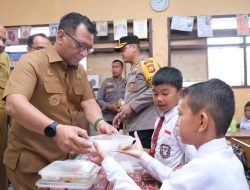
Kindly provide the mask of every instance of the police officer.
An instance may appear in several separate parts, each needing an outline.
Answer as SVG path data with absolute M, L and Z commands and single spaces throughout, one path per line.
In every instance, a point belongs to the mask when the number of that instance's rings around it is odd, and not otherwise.
M 0 189 L 3 190 L 7 190 L 8 186 L 8 182 L 6 174 L 5 167 L 3 163 L 3 156 L 5 148 L 6 148 L 7 136 L 8 125 L 7 120 L 7 115 L 5 109 L 5 103 L 0 98 L 0 172 L 1 176 L 0 181 Z M 4 92 L 5 86 L 9 77 L 10 67 L 10 61 L 8 55 L 4 52 L 6 41 L 6 32 L 5 28 L 1 25 L 0 26 L 0 97 L 2 97 Z
M 4 154 L 4 164 L 6 165 L 7 175 L 15 189 L 33 190 L 37 188 L 34 183 L 41 177 L 37 174 L 39 170 L 55 160 L 63 160 L 68 158 L 69 152 L 88 153 L 91 145 L 87 142 L 88 136 L 86 130 L 80 128 L 76 126 L 75 121 L 76 114 L 82 109 L 88 121 L 101 133 L 113 134 L 118 132 L 114 127 L 105 122 L 102 116 L 101 110 L 95 100 L 87 79 L 87 74 L 79 62 L 85 57 L 93 51 L 93 43 L 95 28 L 92 22 L 87 17 L 77 13 L 70 13 L 62 17 L 59 26 L 55 42 L 53 46 L 49 46 L 45 49 L 34 51 L 23 56 L 19 61 L 8 81 L 4 92 L 3 99 L 6 99 L 6 110 L 12 117 L 12 122 L 8 136 L 8 141 L 6 150 Z
M 153 58 L 149 58 L 144 60 L 141 59 L 140 42 L 137 36 L 125 36 L 120 38 L 119 42 L 115 48 L 115 50 L 120 52 L 122 58 L 125 63 L 131 63 L 131 68 L 128 74 L 125 96 L 125 104 L 119 110 L 119 112 L 114 119 L 114 124 L 115 126 L 122 120 L 126 119 L 127 123 L 127 127 L 129 135 L 133 136 L 136 130 L 144 148 L 151 148 L 151 139 L 154 129 L 154 124 L 156 117 L 159 117 L 159 112 L 155 106 L 153 102 L 153 95 L 151 87 L 151 81 L 152 77 L 159 68 L 158 64 L 157 64 Z
M 126 80 L 122 78 L 123 66 L 123 62 L 119 60 L 114 60 L 112 63 L 112 77 L 110 78 L 106 78 L 103 82 L 100 89 L 99 90 L 97 98 L 97 102 L 100 106 L 102 110 L 103 115 L 106 121 L 110 124 L 112 124 L 113 120 L 113 119 L 117 113 L 119 108 L 119 104 L 124 98 L 125 92 Z

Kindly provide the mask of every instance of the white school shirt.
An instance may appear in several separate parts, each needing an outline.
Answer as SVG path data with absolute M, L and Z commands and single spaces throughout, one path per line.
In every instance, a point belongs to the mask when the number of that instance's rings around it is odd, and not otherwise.
M 181 164 L 183 164 L 189 161 L 194 157 L 195 157 L 196 151 L 195 147 L 193 145 L 189 145 L 183 144 L 177 130 L 178 130 L 176 124 L 178 117 L 178 111 L 177 106 L 175 106 L 169 111 L 165 114 L 164 115 L 164 121 L 161 129 L 159 133 L 156 145 L 154 157 L 162 163 L 167 166 L 173 168 Z M 155 123 L 155 130 L 159 122 L 160 118 L 158 118 Z
M 231 147 L 228 146 L 225 138 L 219 138 L 221 139 L 216 139 L 204 144 L 198 149 L 197 158 L 193 159 L 180 169 L 174 172 L 171 168 L 165 166 L 160 162 L 144 152 L 141 157 L 139 163 L 152 175 L 163 182 L 160 190 L 249 190 L 249 188 L 244 173 L 243 167 L 240 161 L 234 154 Z M 141 188 L 128 176 L 117 162 L 112 157 L 107 157 L 103 160 L 102 165 L 103 169 L 109 181 L 113 183 L 115 190 L 137 190 Z
M 243 119 L 242 119 L 240 123 L 240 127 L 241 129 L 245 129 L 250 130 L 250 120 L 245 118 Z

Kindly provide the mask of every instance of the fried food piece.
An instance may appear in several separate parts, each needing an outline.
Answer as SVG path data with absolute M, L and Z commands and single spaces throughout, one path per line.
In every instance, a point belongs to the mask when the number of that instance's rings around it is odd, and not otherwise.
M 125 150 L 123 151 L 128 150 L 131 148 L 132 144 L 127 144 L 123 143 L 125 144 L 121 144 L 118 146 L 118 150 Z

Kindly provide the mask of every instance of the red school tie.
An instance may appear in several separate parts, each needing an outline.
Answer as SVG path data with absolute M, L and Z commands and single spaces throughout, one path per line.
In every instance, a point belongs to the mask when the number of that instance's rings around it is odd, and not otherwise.
M 160 130 L 161 130 L 165 117 L 163 116 L 161 117 L 160 118 L 160 119 L 154 132 L 152 137 L 151 148 L 149 152 L 149 153 L 153 158 L 155 154 L 155 151 L 156 145 Z

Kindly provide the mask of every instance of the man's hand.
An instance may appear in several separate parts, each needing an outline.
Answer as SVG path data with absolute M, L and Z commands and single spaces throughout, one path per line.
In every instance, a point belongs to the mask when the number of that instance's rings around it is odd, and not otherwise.
M 106 156 L 107 158 L 107 153 L 105 151 L 101 150 L 101 149 L 98 143 L 97 142 L 93 142 L 95 148 L 97 152 L 96 151 L 96 155 L 92 155 L 90 158 L 90 162 L 91 161 L 97 164 L 97 165 L 101 165 L 101 163 L 105 158 Z
M 86 130 L 80 128 L 75 126 L 66 125 L 58 124 L 56 130 L 56 136 L 53 138 L 62 151 L 66 152 L 70 152 L 71 151 L 84 154 L 89 152 L 89 148 L 92 146 L 86 141 L 90 138 L 89 137 L 86 131 Z
M 117 152 L 119 152 L 135 157 L 139 159 L 140 159 L 141 156 L 144 150 L 142 146 L 141 142 L 136 131 L 135 131 L 134 135 L 135 135 L 136 142 L 130 149 L 126 150 L 117 150 Z
M 111 111 L 118 112 L 119 108 L 117 103 L 109 103 L 111 104 L 107 104 L 106 109 Z
M 118 134 L 118 132 L 116 128 L 104 121 L 102 121 L 96 126 L 98 127 L 96 127 L 99 134 L 110 134 L 108 135 L 114 134 Z
M 119 113 L 121 116 L 121 118 L 125 119 L 131 117 L 134 112 L 130 105 L 126 104 L 124 105 L 119 109 Z

